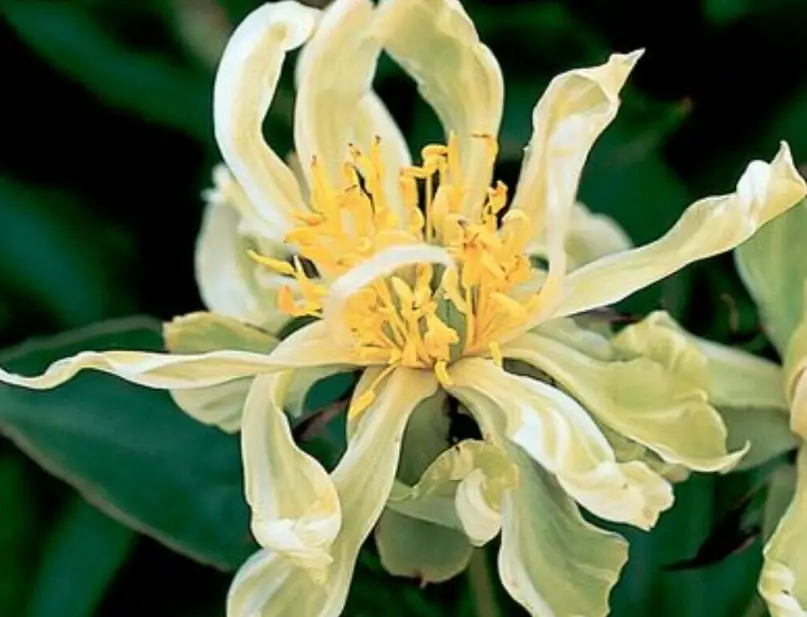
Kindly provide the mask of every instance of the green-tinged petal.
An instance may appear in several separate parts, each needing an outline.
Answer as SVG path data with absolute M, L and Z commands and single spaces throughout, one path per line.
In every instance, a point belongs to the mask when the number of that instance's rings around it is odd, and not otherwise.
M 539 326 L 541 336 L 549 337 L 590 356 L 605 361 L 615 358 L 615 352 L 609 338 L 603 334 L 586 327 L 581 327 L 571 318 L 554 319 Z
M 613 340 L 614 347 L 627 356 L 645 356 L 665 366 L 708 391 L 710 403 L 716 406 L 787 409 L 782 371 L 776 364 L 740 350 L 713 343 L 688 333 L 665 312 L 657 310 L 639 323 L 626 327 Z
M 95 370 L 111 374 L 136 384 L 157 389 L 173 390 L 201 388 L 218 385 L 242 378 L 289 369 L 352 364 L 350 350 L 333 345 L 324 324 L 316 322 L 297 331 L 279 344 L 271 354 L 232 350 L 221 350 L 198 354 L 168 354 L 117 350 L 101 352 L 87 351 L 54 362 L 39 376 L 25 376 L 0 370 L 0 382 L 38 390 L 54 388 L 64 383 L 83 370 Z
M 795 464 L 783 464 L 774 469 L 767 480 L 767 491 L 764 508 L 762 514 L 762 538 L 766 542 L 772 537 L 778 527 L 781 520 L 795 497 L 798 478 L 798 472 Z
M 388 509 L 382 514 L 374 534 L 382 565 L 390 574 L 418 579 L 422 584 L 444 582 L 461 573 L 467 567 L 473 548 L 465 535 L 458 530 L 410 517 Z
M 802 284 L 807 278 L 807 243 L 803 242 L 807 230 L 807 201 L 803 201 L 784 215 L 767 224 L 749 240 L 738 247 L 734 254 L 739 273 L 759 309 L 763 328 L 783 357 L 788 345 L 788 340 L 802 318 L 805 306 Z
M 584 520 L 575 504 L 558 484 L 524 455 L 514 451 L 519 471 L 517 488 L 506 493 L 503 502 L 502 542 L 498 561 L 501 580 L 510 595 L 534 617 L 555 617 L 576 615 L 590 617 L 605 617 L 608 613 L 608 597 L 628 556 L 627 543 L 618 535 L 597 528 Z
M 179 354 L 195 354 L 225 349 L 247 351 L 258 353 L 268 353 L 277 345 L 277 339 L 266 331 L 225 315 L 211 312 L 196 312 L 177 317 L 163 325 L 163 335 L 168 352 Z
M 290 212 L 304 208 L 299 187 L 290 169 L 265 143 L 262 132 L 263 120 L 274 95 L 286 53 L 302 45 L 314 30 L 319 14 L 318 10 L 288 0 L 262 5 L 242 21 L 230 38 L 219 65 L 214 86 L 214 123 L 216 139 L 225 161 L 263 221 L 262 229 L 268 237 L 280 240 L 291 225 Z
M 787 347 L 784 359 L 785 386 L 788 399 L 790 403 L 790 419 L 792 430 L 807 441 L 807 317 L 804 317 L 792 335 Z
M 752 162 L 740 179 L 734 193 L 722 196 L 703 199 L 691 205 L 670 231 L 659 239 L 645 246 L 604 257 L 572 272 L 566 279 L 560 303 L 555 309 L 554 316 L 575 314 L 594 308 L 612 304 L 696 261 L 730 250 L 750 238 L 759 227 L 788 210 L 802 199 L 807 191 L 807 186 L 795 168 L 787 144 L 782 143 L 779 153 L 770 164 L 759 161 Z M 539 309 L 535 322 L 547 318 Z
M 582 170 L 590 150 L 597 138 L 615 117 L 620 104 L 619 93 L 632 69 L 643 52 L 637 51 L 630 54 L 612 54 L 606 63 L 599 66 L 569 71 L 554 78 L 532 113 L 533 133 L 527 148 L 512 207 L 525 213 L 533 224 L 534 242 L 545 246 L 549 264 L 549 275 L 543 291 L 545 311 L 557 303 L 567 268 L 565 245 Z
M 602 257 L 632 248 L 631 240 L 623 229 L 610 217 L 604 214 L 592 213 L 583 204 L 577 203 L 572 208 L 570 215 L 569 228 L 565 241 L 565 251 L 569 259 L 568 270 L 575 269 Z
M 747 453 L 740 460 L 734 470 L 739 471 L 755 468 L 786 453 L 797 449 L 802 441 L 791 430 L 788 417 L 781 409 L 760 407 L 756 408 L 743 408 L 721 407 L 719 411 L 728 431 L 727 445 L 729 449 L 739 449 L 751 445 Z
M 540 330 L 526 334 L 502 348 L 503 357 L 524 361 L 542 370 L 558 382 L 601 422 L 623 435 L 655 452 L 666 461 L 700 471 L 729 471 L 745 451 L 729 454 L 726 449 L 726 428 L 716 410 L 708 403 L 706 391 L 661 364 L 644 357 L 628 360 L 602 361 L 540 334 Z
M 228 617 L 337 617 L 343 609 L 359 549 L 380 517 L 394 480 L 404 428 L 415 406 L 438 391 L 436 380 L 430 372 L 398 368 L 381 385 L 371 406 L 364 411 L 358 420 L 344 456 L 331 475 L 341 508 L 342 524 L 327 553 L 330 561 L 318 568 L 274 551 L 261 551 L 244 565 L 233 583 L 228 600 Z M 284 467 L 283 472 L 290 491 L 299 493 L 297 468 Z M 275 492 L 277 488 L 262 487 L 264 491 Z
M 804 617 L 807 613 L 807 547 L 807 449 L 802 449 L 798 458 L 797 469 L 798 477 L 795 496 L 776 530 L 764 550 L 764 563 L 759 584 L 760 593 L 766 601 L 772 617 Z
M 276 304 L 277 288 L 288 280 L 266 274 L 249 256 L 247 250 L 255 247 L 245 234 L 246 221 L 258 221 L 256 216 L 247 219 L 235 204 L 249 202 L 240 187 L 236 184 L 229 171 L 222 165 L 215 169 L 216 188 L 206 193 L 207 203 L 196 248 L 195 259 L 196 278 L 202 298 L 206 306 L 214 311 L 266 329 L 277 333 L 288 320 L 288 316 L 279 311 Z M 261 252 L 271 257 L 283 258 L 286 252 L 278 248 L 268 252 L 262 245 Z
M 375 12 L 370 0 L 335 0 L 323 13 L 315 32 L 301 52 L 296 69 L 297 93 L 294 123 L 295 145 L 310 186 L 314 184 L 310 164 L 315 158 L 333 185 L 341 181 L 341 169 L 348 155 L 348 145 L 352 138 L 353 120 L 363 98 L 370 90 L 381 44 L 370 34 Z
M 241 444 L 245 478 L 245 494 L 252 511 L 251 529 L 260 546 L 286 555 L 304 568 L 321 569 L 330 563 L 330 547 L 340 529 L 342 521 L 341 505 L 335 487 L 328 474 L 318 461 L 298 448 L 294 441 L 283 407 L 285 394 L 291 377 L 290 372 L 261 376 L 253 381 L 244 409 Z
M 434 396 L 427 399 L 417 406 L 408 423 L 404 435 L 402 446 L 401 459 L 397 475 L 398 480 L 406 484 L 412 485 L 418 482 L 426 470 L 438 456 L 449 448 L 449 419 L 447 410 L 448 398 L 445 392 L 441 390 Z
M 456 136 L 463 175 L 464 192 L 463 211 L 471 217 L 482 207 L 486 190 L 490 182 L 493 162 L 489 144 L 474 135 L 497 137 L 503 108 L 504 91 L 502 74 L 496 59 L 487 47 L 481 43 L 473 24 L 458 0 L 384 0 L 379 7 L 377 32 L 385 49 L 417 82 L 421 94 L 434 109 L 446 131 Z
M 580 404 L 560 390 L 538 380 L 509 374 L 488 360 L 469 358 L 456 363 L 449 368 L 453 383 L 449 391 L 466 404 L 478 419 L 484 430 L 502 432 L 512 441 L 520 446 L 545 469 L 556 476 L 565 490 L 585 507 L 605 519 L 632 524 L 643 529 L 649 529 L 655 524 L 660 513 L 672 505 L 673 498 L 670 484 L 640 461 L 618 462 L 610 445 L 596 424 Z

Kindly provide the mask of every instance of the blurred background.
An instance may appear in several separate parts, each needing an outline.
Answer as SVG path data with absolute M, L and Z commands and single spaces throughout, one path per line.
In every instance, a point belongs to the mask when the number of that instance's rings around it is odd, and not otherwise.
M 219 156 L 212 136 L 211 95 L 215 65 L 232 26 L 260 2 L 254 0 L 0 0 L 0 50 L 6 67 L 0 97 L 3 128 L 0 149 L 0 341 L 4 346 L 120 316 L 145 313 L 164 320 L 202 307 L 193 277 L 193 251 L 203 206 L 200 195 Z M 591 209 L 613 215 L 639 244 L 663 234 L 684 207 L 699 197 L 729 192 L 751 158 L 771 159 L 781 138 L 790 141 L 797 163 L 807 162 L 807 4 L 794 0 L 568 1 L 465 0 L 465 6 L 502 65 L 507 87 L 499 177 L 514 187 L 523 146 L 530 136 L 530 111 L 551 77 L 563 69 L 603 62 L 611 51 L 647 50 L 626 89 L 622 112 L 592 153 L 581 187 L 581 198 Z M 219 616 L 230 575 L 194 563 L 145 538 L 136 536 L 91 507 L 0 437 L 0 616 L 61 617 L 140 615 Z M 752 483 L 695 478 L 679 489 L 679 503 L 650 540 L 636 533 L 631 565 L 614 596 L 615 615 L 664 615 L 741 616 L 750 597 L 759 562 L 759 540 L 732 535 L 717 552 L 728 559 L 689 570 L 665 570 L 664 566 L 689 558 Z M 765 354 L 770 352 L 728 256 L 693 267 L 627 302 L 621 309 L 637 315 L 664 306 L 696 333 Z M 377 572 L 358 581 L 348 614 L 385 615 L 474 615 L 460 582 L 422 592 Z M 385 59 L 376 83 L 415 149 L 441 137 L 434 118 L 396 67 Z M 266 125 L 274 147 L 283 154 L 291 147 L 292 76 L 286 75 Z M 406 599 L 391 608 L 373 599 L 398 588 Z M 501 615 L 522 615 L 506 604 Z

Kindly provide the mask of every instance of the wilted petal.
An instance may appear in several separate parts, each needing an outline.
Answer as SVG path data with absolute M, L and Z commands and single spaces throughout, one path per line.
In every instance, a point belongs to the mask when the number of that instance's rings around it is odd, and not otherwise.
M 594 308 L 612 304 L 694 262 L 732 249 L 751 237 L 758 228 L 796 204 L 807 193 L 807 186 L 795 168 L 787 145 L 782 143 L 780 151 L 770 164 L 759 161 L 752 162 L 740 179 L 735 192 L 728 195 L 703 199 L 690 206 L 670 231 L 659 239 L 645 246 L 604 257 L 569 274 L 562 293 L 563 297 L 554 313 L 555 316 L 576 314 Z M 539 315 L 533 321 L 537 322 L 547 317 Z
M 460 531 L 412 517 L 387 509 L 382 515 L 376 528 L 374 535 L 382 565 L 390 574 L 418 579 L 422 584 L 446 581 L 461 573 L 468 565 L 473 549 L 467 537 Z
M 262 133 L 263 120 L 272 101 L 286 53 L 302 45 L 314 30 L 319 12 L 296 2 L 286 1 L 264 4 L 242 21 L 230 38 L 219 65 L 214 88 L 214 121 L 216 138 L 225 161 L 265 224 L 263 228 L 270 237 L 281 239 L 290 226 L 289 213 L 304 208 L 298 185 L 290 169 L 265 143 Z
M 798 458 L 798 477 L 795 495 L 792 502 L 764 550 L 764 563 L 759 584 L 759 591 L 767 602 L 771 617 L 804 617 L 807 613 L 807 553 L 804 549 L 807 544 L 807 449 L 802 448 Z
M 449 390 L 468 406 L 484 427 L 505 433 L 508 438 L 520 446 L 545 469 L 556 476 L 565 490 L 589 510 L 605 519 L 629 523 L 648 530 L 655 524 L 660 513 L 671 506 L 673 499 L 670 485 L 640 461 L 618 463 L 610 445 L 596 424 L 580 404 L 560 390 L 534 379 L 509 374 L 489 361 L 478 359 L 465 359 L 453 365 L 450 371 L 454 384 Z
M 501 580 L 510 595 L 534 617 L 555 617 L 576 615 L 590 617 L 605 617 L 608 613 L 608 597 L 628 556 L 628 545 L 619 535 L 601 530 L 584 520 L 575 504 L 558 484 L 523 454 L 514 449 L 512 454 L 518 465 L 518 486 L 505 493 L 502 506 L 502 539 L 498 562 Z
M 786 351 L 790 337 L 804 315 L 805 309 L 803 283 L 807 278 L 807 244 L 804 239 L 807 228 L 807 200 L 761 228 L 754 236 L 735 250 L 734 255 L 738 271 L 759 310 L 763 328 L 782 356 Z
M 340 170 L 348 154 L 348 145 L 353 135 L 353 128 L 358 120 L 360 103 L 370 90 L 381 43 L 370 35 L 375 12 L 370 0 L 335 0 L 324 12 L 314 34 L 302 50 L 296 69 L 298 89 L 294 121 L 295 143 L 304 171 L 312 185 L 310 162 L 316 157 L 334 184 L 341 180 Z
M 707 392 L 661 364 L 643 357 L 627 360 L 602 361 L 540 334 L 540 329 L 502 347 L 504 357 L 524 361 L 538 368 L 556 380 L 601 422 L 630 439 L 651 449 L 669 463 L 680 464 L 697 471 L 727 471 L 733 467 L 745 451 L 729 454 L 726 449 L 726 428 L 720 416 L 707 400 Z
M 619 94 L 630 72 L 643 52 L 637 51 L 630 54 L 613 54 L 605 64 L 596 67 L 573 70 L 555 77 L 533 111 L 533 134 L 527 148 L 512 207 L 524 211 L 533 223 L 536 243 L 545 246 L 549 264 L 549 276 L 544 288 L 544 311 L 557 304 L 567 268 L 565 245 L 582 169 L 589 152 L 596 139 L 615 117 L 620 103 Z
M 380 4 L 377 31 L 386 51 L 417 81 L 421 94 L 434 109 L 447 133 L 452 133 L 457 137 L 465 191 L 463 203 L 464 212 L 471 217 L 481 209 L 492 172 L 492 161 L 488 143 L 473 136 L 482 134 L 497 137 L 503 106 L 503 78 L 497 61 L 488 48 L 480 42 L 473 24 L 458 0 L 388 0 Z

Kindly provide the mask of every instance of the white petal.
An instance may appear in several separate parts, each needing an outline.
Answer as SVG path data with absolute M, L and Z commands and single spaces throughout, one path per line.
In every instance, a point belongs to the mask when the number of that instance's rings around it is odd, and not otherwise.
M 536 242 L 545 246 L 549 262 L 549 276 L 544 288 L 545 304 L 555 305 L 567 269 L 565 245 L 582 169 L 589 152 L 596 139 L 615 117 L 620 104 L 619 93 L 632 69 L 643 52 L 637 51 L 630 54 L 613 54 L 605 64 L 596 67 L 573 70 L 555 77 L 533 111 L 533 134 L 527 149 L 512 207 L 524 211 L 532 220 Z
M 378 32 L 386 51 L 417 81 L 421 94 L 435 110 L 447 133 L 453 132 L 457 136 L 466 192 L 464 196 L 463 211 L 471 217 L 482 208 L 486 189 L 491 181 L 492 163 L 487 144 L 472 135 L 485 134 L 495 138 L 498 134 L 503 106 L 503 78 L 497 61 L 488 48 L 480 42 L 473 24 L 458 0 L 387 0 L 379 6 Z
M 289 167 L 265 144 L 262 133 L 262 123 L 274 95 L 286 52 L 295 49 L 304 43 L 315 27 L 319 12 L 292 1 L 265 4 L 253 12 L 239 25 L 229 40 L 218 69 L 214 89 L 214 121 L 216 138 L 224 159 L 264 222 L 264 228 L 279 240 L 290 227 L 289 212 L 304 208 L 299 187 Z
M 464 530 L 468 537 L 475 546 L 484 546 L 499 533 L 501 526 L 501 503 L 491 504 L 484 488 L 486 480 L 485 472 L 477 467 L 457 485 L 456 502 L 457 513 Z
M 570 270 L 575 269 L 604 256 L 632 248 L 632 242 L 623 229 L 610 217 L 604 214 L 592 213 L 583 204 L 577 203 L 571 210 L 569 229 L 565 241 L 565 251 L 570 260 L 568 265 Z
M 206 206 L 196 247 L 195 260 L 196 278 L 204 304 L 212 310 L 261 327 L 275 333 L 290 319 L 277 309 L 276 296 L 279 280 L 272 286 L 263 285 L 258 273 L 259 266 L 248 256 L 249 241 L 240 230 L 243 218 L 233 202 L 246 199 L 242 192 L 225 168 L 219 167 L 216 173 L 219 185 L 216 198 L 211 200 Z M 279 250 L 268 256 L 282 258 L 283 254 Z
M 804 549 L 807 542 L 807 449 L 802 448 L 798 458 L 798 477 L 795 495 L 791 504 L 764 550 L 764 563 L 759 584 L 760 593 L 767 602 L 771 617 L 805 617 L 807 613 L 807 553 Z
M 330 562 L 330 547 L 341 527 L 341 507 L 336 489 L 327 473 L 315 459 L 299 449 L 295 443 L 283 408 L 284 400 L 291 376 L 289 372 L 260 376 L 253 381 L 244 410 L 241 441 L 245 478 L 245 494 L 252 511 L 251 529 L 260 546 L 286 555 L 303 566 L 314 569 L 326 567 Z
M 335 0 L 324 12 L 314 34 L 301 53 L 296 69 L 296 78 L 298 89 L 294 124 L 295 144 L 305 173 L 311 185 L 311 162 L 315 156 L 334 184 L 340 183 L 340 170 L 348 155 L 348 147 L 359 112 L 360 102 L 370 90 L 381 44 L 370 35 L 374 14 L 373 5 L 367 0 Z
M 632 524 L 643 529 L 649 529 L 655 524 L 660 513 L 671 506 L 673 499 L 670 485 L 641 462 L 618 463 L 609 443 L 590 416 L 576 401 L 558 389 L 533 379 L 509 374 L 490 361 L 470 358 L 459 361 L 449 368 L 454 384 L 449 391 L 465 403 L 478 419 L 483 428 L 506 436 L 521 447 L 544 468 L 556 476 L 566 491 L 588 509 L 605 519 Z
M 701 471 L 729 471 L 745 451 L 729 454 L 726 449 L 726 428 L 720 416 L 707 400 L 707 392 L 661 364 L 644 357 L 628 360 L 602 361 L 540 334 L 540 329 L 502 347 L 504 357 L 517 359 L 533 365 L 556 380 L 604 424 L 626 437 L 653 450 L 668 462 Z
M 555 482 L 539 469 L 525 456 L 515 451 L 514 456 L 519 468 L 519 485 L 505 494 L 502 508 L 503 516 L 502 539 L 498 562 L 501 580 L 508 593 L 534 617 L 563 617 L 568 616 L 605 617 L 608 613 L 608 597 L 627 559 L 628 545 L 619 535 L 601 530 L 584 520 L 574 503 Z
M 770 164 L 759 161 L 752 162 L 738 182 L 736 191 L 732 194 L 700 200 L 689 207 L 671 230 L 661 238 L 642 247 L 604 257 L 573 272 L 567 277 L 560 306 L 555 311 L 555 316 L 576 314 L 594 308 L 612 304 L 696 261 L 730 250 L 746 240 L 760 227 L 796 204 L 807 192 L 807 185 L 794 166 L 787 144 L 782 143 L 780 151 Z M 540 315 L 534 322 L 541 321 Z

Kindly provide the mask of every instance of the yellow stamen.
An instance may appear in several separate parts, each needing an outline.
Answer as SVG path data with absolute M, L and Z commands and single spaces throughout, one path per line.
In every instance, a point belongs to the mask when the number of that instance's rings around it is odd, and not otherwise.
M 355 420 L 372 405 L 376 398 L 375 391 L 381 382 L 397 368 L 397 364 L 392 364 L 380 372 L 367 389 L 358 396 L 353 399 L 348 410 L 348 419 Z

